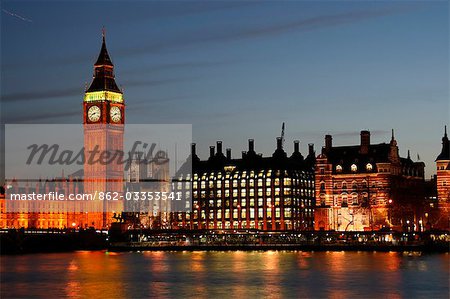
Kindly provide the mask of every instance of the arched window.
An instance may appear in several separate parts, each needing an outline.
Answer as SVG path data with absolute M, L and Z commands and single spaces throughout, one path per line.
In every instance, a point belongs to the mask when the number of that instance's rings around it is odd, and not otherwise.
M 342 195 L 342 202 L 341 206 L 348 206 L 348 199 L 347 195 Z
M 342 189 L 345 190 L 347 189 L 347 185 L 345 181 L 343 182 L 342 183 Z
M 325 182 L 321 182 L 320 185 L 320 190 L 323 191 L 325 190 Z
M 371 163 L 367 163 L 366 167 L 367 171 L 372 171 L 373 167 Z
M 357 167 L 356 164 L 352 164 L 351 166 L 351 170 L 352 172 L 356 172 L 357 171 Z
M 342 166 L 341 165 L 337 165 L 336 168 L 336 172 L 342 172 Z

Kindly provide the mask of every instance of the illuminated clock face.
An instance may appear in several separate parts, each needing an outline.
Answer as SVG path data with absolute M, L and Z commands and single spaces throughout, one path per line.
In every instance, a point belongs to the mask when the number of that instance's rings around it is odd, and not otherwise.
M 110 116 L 112 121 L 115 122 L 119 122 L 121 119 L 121 112 L 119 107 L 115 106 L 113 106 L 110 110 Z
M 91 106 L 88 110 L 88 119 L 92 122 L 97 122 L 100 118 L 101 112 L 99 107 L 97 106 Z

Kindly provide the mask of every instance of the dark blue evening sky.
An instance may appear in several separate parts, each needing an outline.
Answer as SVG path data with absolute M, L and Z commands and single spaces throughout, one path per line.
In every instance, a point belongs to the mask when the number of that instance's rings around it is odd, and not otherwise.
M 415 161 L 418 152 L 427 166 L 427 177 L 434 172 L 434 160 L 439 152 L 444 123 L 449 124 L 449 1 L 387 1 L 305 1 L 273 2 L 235 1 L 185 2 L 141 1 L 49 2 L 1 1 L 1 69 L 2 123 L 80 123 L 82 119 L 82 101 L 85 84 L 91 82 L 92 66 L 100 50 L 102 25 L 106 27 L 108 49 L 116 67 L 116 81 L 124 88 L 128 123 L 191 123 L 200 158 L 207 158 L 209 146 L 219 139 L 232 148 L 235 158 L 247 147 L 247 138 L 254 138 L 256 150 L 266 155 L 274 152 L 276 136 L 280 135 L 282 121 L 286 123 L 286 149 L 291 153 L 293 139 L 300 139 L 304 156 L 307 143 L 315 143 L 317 153 L 323 143 L 323 135 L 330 132 L 334 137 L 334 144 L 358 144 L 360 129 L 372 130 L 372 142 L 389 142 L 391 128 L 395 129 L 402 157 L 409 148 Z

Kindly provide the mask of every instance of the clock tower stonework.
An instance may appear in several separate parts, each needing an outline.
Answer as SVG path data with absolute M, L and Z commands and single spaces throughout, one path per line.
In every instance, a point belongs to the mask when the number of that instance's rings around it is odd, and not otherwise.
M 123 192 L 124 164 L 120 162 L 125 159 L 123 149 L 123 141 L 125 114 L 125 106 L 122 92 L 115 83 L 114 66 L 107 51 L 104 32 L 103 34 L 101 51 L 94 65 L 93 81 L 85 93 L 83 104 L 84 148 L 85 153 L 84 172 L 84 194 L 92 194 L 94 200 L 84 203 L 88 225 L 97 228 L 105 228 L 110 226 L 114 213 L 120 213 L 123 209 L 121 197 Z

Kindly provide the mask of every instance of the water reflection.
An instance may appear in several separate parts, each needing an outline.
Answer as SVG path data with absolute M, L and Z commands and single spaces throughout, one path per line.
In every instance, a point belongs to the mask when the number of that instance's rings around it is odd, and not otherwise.
M 98 252 L 79 252 L 59 254 L 43 254 L 16 256 L 3 256 L 1 260 L 2 298 L 14 297 L 79 298 L 131 298 L 154 297 L 164 298 L 179 297 L 189 298 L 230 297 L 240 298 L 253 297 L 328 297 L 337 298 L 360 297 L 385 297 L 394 298 L 407 297 L 448 298 L 449 254 L 431 255 L 412 255 L 390 252 L 386 253 L 350 252 L 283 252 L 279 251 L 257 252 L 156 252 L 134 253 L 109 253 Z

